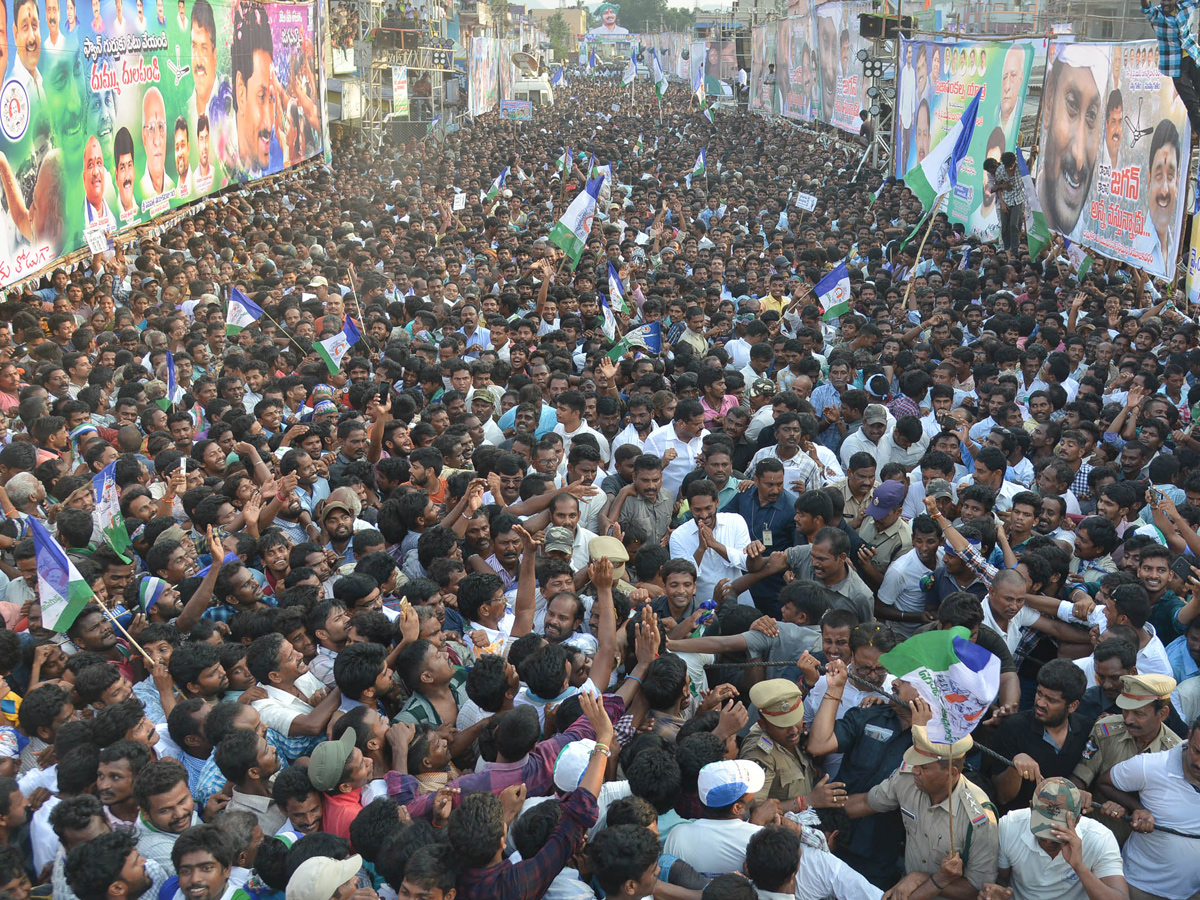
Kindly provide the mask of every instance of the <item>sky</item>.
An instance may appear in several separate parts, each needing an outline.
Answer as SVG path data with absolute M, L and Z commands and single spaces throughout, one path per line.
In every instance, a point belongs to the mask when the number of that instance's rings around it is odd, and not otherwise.
M 685 8 L 690 9 L 697 6 L 704 10 L 729 9 L 731 0 L 701 0 L 697 3 L 692 0 L 667 0 L 668 6 L 676 8 Z M 549 9 L 556 9 L 560 8 L 559 0 L 525 0 L 525 5 L 530 8 Z M 589 10 L 595 7 L 591 2 L 585 4 Z M 574 0 L 570 0 L 569 5 L 574 6 Z

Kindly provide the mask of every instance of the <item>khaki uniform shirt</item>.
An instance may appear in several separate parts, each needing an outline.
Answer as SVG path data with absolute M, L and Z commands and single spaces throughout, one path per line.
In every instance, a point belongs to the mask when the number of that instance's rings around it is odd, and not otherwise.
M 901 518 L 888 528 L 881 531 L 877 529 L 875 519 L 867 515 L 857 532 L 864 542 L 875 545 L 877 553 L 871 562 L 880 573 L 885 573 L 893 560 L 897 559 L 912 548 L 912 537 L 911 526 Z
M 1121 716 L 1114 714 L 1100 717 L 1095 723 L 1079 762 L 1071 775 L 1085 785 L 1091 786 L 1100 775 L 1119 763 L 1132 758 L 1142 752 L 1150 753 L 1168 750 L 1181 743 L 1181 738 L 1163 724 L 1158 735 L 1144 750 L 1140 750 L 1135 740 L 1128 732 Z
M 870 502 L 874 489 L 868 491 L 861 501 L 854 497 L 850 489 L 846 477 L 830 482 L 829 487 L 834 487 L 839 489 L 843 497 L 844 503 L 843 518 L 846 523 L 850 523 Z
M 905 873 L 919 872 L 932 875 L 937 872 L 942 861 L 952 850 L 950 839 L 950 803 L 953 802 L 954 848 L 962 856 L 964 876 L 974 888 L 981 889 L 985 882 L 994 882 L 997 874 L 999 846 L 999 831 L 994 809 L 983 791 L 962 776 L 950 797 L 935 805 L 915 784 L 911 771 L 903 767 L 868 792 L 867 802 L 876 813 L 900 809 L 907 836 L 905 855 Z
M 763 788 L 754 796 L 756 800 L 774 799 L 781 801 L 788 801 L 809 793 L 819 778 L 815 765 L 809 756 L 801 751 L 779 745 L 767 736 L 760 723 L 756 723 L 750 730 L 742 747 L 740 758 L 754 761 L 762 767 L 766 774 Z

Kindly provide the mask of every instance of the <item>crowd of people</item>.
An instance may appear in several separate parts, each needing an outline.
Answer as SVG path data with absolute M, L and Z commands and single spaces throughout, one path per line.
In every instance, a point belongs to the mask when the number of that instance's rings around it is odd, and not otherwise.
M 923 241 L 920 204 L 903 185 L 858 168 L 861 147 L 735 110 L 705 121 L 678 91 L 632 101 L 617 77 L 579 77 L 517 136 L 492 113 L 446 136 L 400 147 L 343 141 L 330 164 L 240 191 L 85 271 L 61 272 L 0 304 L 0 616 L 0 898 L 72 900 L 481 900 L 640 898 L 667 900 L 1187 900 L 1200 892 L 1200 610 L 1193 558 L 1200 548 L 1197 327 L 1164 286 L 1101 259 L 1079 280 L 1054 244 L 1039 255 L 978 240 L 938 215 Z M 887 654 L 930 632 L 948 629 L 999 659 L 999 692 L 971 735 L 951 745 L 930 740 L 930 706 Z M 45 626 L 33 519 L 50 531 L 92 596 L 61 634 Z M 571 266 L 548 233 L 582 185 L 588 158 L 614 172 L 578 266 Z M 851 311 L 827 319 L 812 287 L 842 259 L 850 266 Z M 313 349 L 350 316 L 362 336 L 334 372 Z M 113 466 L 120 517 L 97 518 L 93 477 Z M 227 301 L 237 288 L 265 313 L 227 335 Z M 663 348 L 612 349 L 620 333 L 657 322 Z M 818 197 L 811 214 L 787 204 L 797 190 Z M 624 284 L 625 307 L 610 288 L 609 263 Z M 168 395 L 168 361 L 183 397 Z M 505 166 L 505 189 L 483 197 Z M 708 172 L 690 176 L 702 147 Z

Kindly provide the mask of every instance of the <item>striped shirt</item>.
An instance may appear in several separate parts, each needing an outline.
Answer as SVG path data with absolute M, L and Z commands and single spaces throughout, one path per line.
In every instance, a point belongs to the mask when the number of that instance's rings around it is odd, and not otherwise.
M 1160 6 L 1150 6 L 1143 0 L 1142 10 L 1155 34 L 1158 44 L 1160 73 L 1174 78 L 1181 74 L 1183 56 L 1184 52 L 1196 62 L 1200 62 L 1200 48 L 1191 27 L 1191 10 L 1199 0 L 1179 0 L 1175 14 L 1169 16 L 1164 13 Z

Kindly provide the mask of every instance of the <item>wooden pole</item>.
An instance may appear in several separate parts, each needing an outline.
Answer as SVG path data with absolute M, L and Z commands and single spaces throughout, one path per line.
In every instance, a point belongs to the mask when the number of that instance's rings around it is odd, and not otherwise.
M 98 603 L 102 611 L 111 621 L 114 625 L 126 638 L 134 649 L 141 654 L 149 665 L 153 666 L 153 661 L 146 652 L 126 629 L 110 609 L 104 603 Z
M 359 320 L 361 329 L 360 334 L 361 338 L 373 353 L 375 349 L 372 340 L 367 333 L 367 326 L 365 322 L 365 318 L 357 293 L 357 289 L 354 283 L 356 276 L 356 272 L 352 264 L 348 266 L 348 270 L 351 284 L 349 286 L 357 309 L 359 313 Z
M 938 211 L 946 194 L 944 193 L 937 196 L 930 214 L 930 219 L 917 251 L 917 261 L 919 262 L 926 242 L 932 229 Z M 914 276 L 910 273 L 906 287 L 904 298 L 905 307 L 910 299 L 913 287 Z
M 950 848 L 949 855 L 953 855 L 955 851 L 954 842 L 954 809 L 953 794 L 955 785 L 954 782 L 954 764 L 955 758 L 952 752 L 950 759 L 950 783 L 948 799 L 949 821 L 949 836 Z

